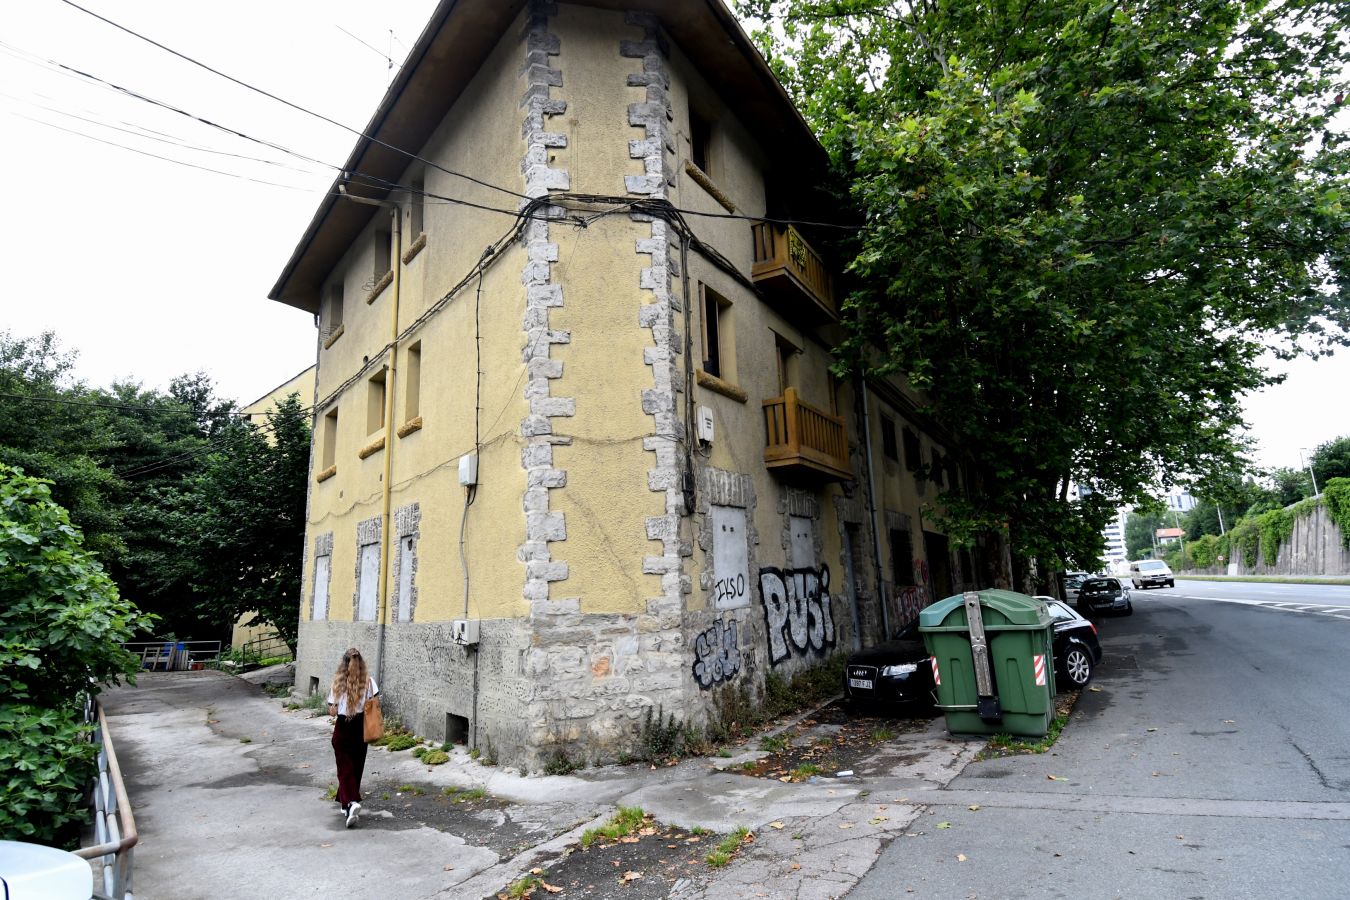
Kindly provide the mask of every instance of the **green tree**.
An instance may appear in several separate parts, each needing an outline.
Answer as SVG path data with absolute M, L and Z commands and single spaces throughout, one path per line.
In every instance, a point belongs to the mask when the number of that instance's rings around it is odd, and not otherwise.
M 1284 507 L 1312 496 L 1311 480 L 1306 470 L 1283 467 L 1271 471 L 1269 477 L 1273 491 L 1267 500 L 1272 507 Z
M 1326 442 L 1320 445 L 1313 451 L 1310 463 L 1320 489 L 1324 489 L 1326 484 L 1333 478 L 1350 478 L 1350 436 L 1344 436 Z
M 740 9 L 765 24 L 755 37 L 827 147 L 865 226 L 843 247 L 855 287 L 843 305 L 851 336 L 841 351 L 845 364 L 903 376 L 929 396 L 932 407 L 969 456 L 977 490 L 969 507 L 952 506 L 970 528 L 1005 529 L 1016 556 L 1053 562 L 1096 552 L 1084 543 L 1100 526 L 1098 507 L 1080 508 L 1069 500 L 1070 483 L 1090 483 L 1098 495 L 1129 504 L 1183 472 L 1198 478 L 1242 468 L 1241 396 L 1272 381 L 1256 362 L 1266 348 L 1293 356 L 1306 335 L 1318 350 L 1346 340 L 1347 158 L 1345 138 L 1334 121 L 1347 53 L 1342 6 L 1331 1 L 1201 0 L 1195 2 L 909 3 L 898 0 L 743 0 Z
M 1165 527 L 1163 511 L 1159 508 L 1147 508 L 1131 512 L 1126 518 L 1125 536 L 1127 556 L 1132 560 L 1152 557 L 1155 540 L 1154 536 L 1157 529 Z
M 309 417 L 295 394 L 278 404 L 264 428 L 236 420 L 226 425 L 220 435 L 230 449 L 208 455 L 199 472 L 188 479 L 183 492 L 171 500 L 168 521 L 181 576 L 191 587 L 193 609 L 222 627 L 249 613 L 272 625 L 293 648 L 297 636 L 310 443 Z
M 117 588 L 82 542 L 82 537 L 64 509 L 52 501 L 50 485 L 0 463 L 0 697 L 0 782 L 6 802 L 0 805 L 0 838 L 34 841 L 67 841 L 67 828 L 81 817 L 81 796 L 93 770 L 94 751 L 81 724 L 84 699 L 104 686 L 134 675 L 139 667 L 137 658 L 119 646 L 152 622 L 118 594 Z

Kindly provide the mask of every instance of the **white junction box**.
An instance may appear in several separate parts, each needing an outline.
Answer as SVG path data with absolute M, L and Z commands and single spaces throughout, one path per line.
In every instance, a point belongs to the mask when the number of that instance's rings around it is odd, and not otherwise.
M 459 484 L 463 486 L 473 486 L 477 484 L 478 464 L 478 456 L 475 454 L 467 454 L 459 458 L 458 476 Z
M 710 444 L 714 441 L 714 420 L 712 408 L 705 406 L 698 406 L 696 413 L 696 429 L 698 441 Z
M 465 646 L 471 646 L 479 644 L 479 619 L 458 619 L 451 622 L 451 639 L 454 643 Z

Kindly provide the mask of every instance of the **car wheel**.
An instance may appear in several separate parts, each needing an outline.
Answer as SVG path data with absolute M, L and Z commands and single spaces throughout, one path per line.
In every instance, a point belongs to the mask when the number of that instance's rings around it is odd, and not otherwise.
M 1084 688 L 1091 679 L 1093 671 L 1093 663 L 1090 654 L 1080 646 L 1075 644 L 1070 646 L 1065 656 L 1063 667 L 1069 683 L 1075 688 Z
M 1133 612 L 1132 602 L 1128 601 L 1125 608 L 1120 615 L 1124 616 L 1131 616 Z
M 1139 582 L 1135 581 L 1133 582 L 1132 582 L 1134 589 L 1141 589 L 1141 586 Z
M 1169 588 L 1175 588 L 1175 584 L 1173 580 L 1169 580 L 1167 584 L 1168 589 Z

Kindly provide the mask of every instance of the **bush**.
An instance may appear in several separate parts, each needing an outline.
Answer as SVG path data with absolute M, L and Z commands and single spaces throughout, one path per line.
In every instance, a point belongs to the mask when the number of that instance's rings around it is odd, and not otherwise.
M 95 753 L 82 719 L 85 698 L 104 684 L 115 684 L 122 675 L 131 680 L 140 667 L 137 659 L 119 645 L 153 623 L 124 598 L 93 556 L 82 547 L 82 537 L 62 507 L 52 501 L 48 484 L 0 463 L 0 698 L 0 778 L 6 803 L 0 804 L 0 839 L 18 839 L 38 843 L 56 843 L 70 838 L 65 829 L 83 816 L 79 809 L 83 791 L 93 772 Z
M 1350 550 L 1350 478 L 1332 478 L 1324 485 L 1323 498 L 1330 518 L 1340 530 L 1343 546 Z

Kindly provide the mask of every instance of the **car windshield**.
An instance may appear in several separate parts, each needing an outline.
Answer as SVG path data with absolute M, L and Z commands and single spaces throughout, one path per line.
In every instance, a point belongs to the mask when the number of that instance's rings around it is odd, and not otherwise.
M 1046 605 L 1049 612 L 1054 619 L 1058 621 L 1072 621 L 1080 617 L 1068 607 L 1058 601 L 1049 601 Z
M 917 618 L 909 623 L 897 629 L 893 635 L 893 640 L 902 641 L 918 641 L 922 639 L 918 629 L 919 623 Z
M 1165 563 L 1158 561 L 1151 562 L 1144 562 L 1139 564 L 1139 568 L 1141 572 L 1153 572 L 1166 571 L 1167 568 Z
M 1099 578 L 1097 579 L 1090 579 L 1085 581 L 1081 587 L 1085 590 L 1097 590 L 1118 588 L 1119 584 L 1115 579 Z

